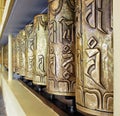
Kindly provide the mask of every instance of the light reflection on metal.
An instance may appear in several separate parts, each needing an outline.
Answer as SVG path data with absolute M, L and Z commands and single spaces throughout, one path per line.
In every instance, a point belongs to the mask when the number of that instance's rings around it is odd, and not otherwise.
M 47 91 L 52 94 L 62 95 L 69 96 L 74 96 L 75 90 L 75 82 L 76 78 L 75 73 L 75 38 L 74 33 L 75 35 L 74 28 L 74 4 L 75 4 L 74 0 L 48 0 L 49 2 L 49 27 L 48 25 L 49 31 L 48 52 L 48 66 L 47 73 L 48 71 L 47 86 Z
M 103 115 L 107 116 L 111 116 L 113 111 L 113 38 L 112 33 L 113 35 L 112 22 L 112 0 L 76 0 L 76 52 L 76 78 L 77 76 L 76 85 L 76 105 L 78 110 L 87 114 L 98 115 L 102 116 Z
M 33 25 L 31 24 L 27 25 L 26 25 L 25 29 L 26 37 L 26 51 L 25 49 L 26 53 L 25 51 L 26 55 L 25 53 L 26 57 L 26 67 L 25 65 L 26 69 L 26 71 L 25 69 L 26 74 L 25 78 L 29 80 L 33 80 L 33 75 L 34 77 L 33 73 L 34 75 L 34 59 L 35 61 L 34 56 L 34 50 L 33 52 L 34 48 L 34 40 Z
M 25 49 L 26 45 L 25 47 L 26 43 L 25 45 L 26 39 L 25 30 L 22 30 L 19 32 L 20 36 L 20 44 L 19 42 L 20 46 L 20 75 L 25 76 L 25 66 L 26 64 L 25 59 L 26 61 L 25 53 Z
M 17 74 L 18 73 L 19 75 L 20 71 L 20 34 L 18 33 L 16 37 L 16 41 L 15 39 L 16 43 L 15 41 L 16 53 L 16 70 L 15 68 Z
M 3 59 L 3 64 L 7 69 L 8 67 L 8 45 L 5 45 L 3 48 L 3 55 L 4 61 Z

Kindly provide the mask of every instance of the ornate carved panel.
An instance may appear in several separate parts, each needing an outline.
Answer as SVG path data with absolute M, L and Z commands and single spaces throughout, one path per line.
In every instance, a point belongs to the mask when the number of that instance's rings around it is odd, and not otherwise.
M 26 66 L 25 59 L 26 59 L 25 54 L 25 47 L 26 43 L 25 45 L 26 39 L 25 30 L 22 30 L 19 32 L 20 36 L 20 44 L 19 42 L 20 46 L 20 75 L 25 76 L 25 64 Z
M 48 0 L 49 2 L 49 34 L 48 57 L 48 70 L 47 91 L 52 94 L 64 95 L 69 96 L 73 96 L 75 91 L 75 53 L 75 49 L 74 22 L 74 7 L 75 3 L 74 0 Z
M 77 74 L 76 89 L 76 101 L 77 109 L 81 111 L 90 114 L 88 113 L 95 115 L 100 115 L 109 113 L 109 115 L 112 115 L 113 109 L 113 42 L 112 15 L 112 0 L 76 0 L 76 70 Z
M 16 37 L 16 72 L 19 73 L 20 73 L 20 69 L 21 71 L 20 66 L 20 62 L 21 62 L 20 58 L 21 50 L 20 46 L 21 40 L 20 42 L 21 37 L 20 39 L 20 33 L 18 33 Z
M 8 68 L 8 45 L 5 45 L 3 49 L 3 59 L 4 57 L 3 61 L 3 65 Z
M 25 29 L 26 37 L 27 41 L 26 39 L 26 51 L 25 49 L 26 53 L 26 77 L 25 78 L 29 80 L 33 80 L 33 76 L 34 66 L 34 59 L 35 61 L 34 56 L 34 51 L 33 53 L 34 47 L 34 37 L 35 39 L 33 31 L 33 25 L 31 24 L 27 25 L 26 25 Z
M 0 67 L 2 63 L 2 51 L 0 51 Z
M 33 83 L 40 85 L 46 85 L 47 67 L 47 42 L 48 28 L 47 24 L 48 26 L 48 21 L 47 14 L 40 14 L 34 17 L 34 26 L 35 42 L 34 46 L 35 62 L 35 69 L 34 74 L 35 74 L 33 79 Z

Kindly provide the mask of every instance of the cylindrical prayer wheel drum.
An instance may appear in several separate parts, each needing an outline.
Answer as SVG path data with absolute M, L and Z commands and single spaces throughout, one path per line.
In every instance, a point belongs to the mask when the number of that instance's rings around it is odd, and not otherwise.
M 20 34 L 18 33 L 16 37 L 16 73 L 18 73 L 19 75 L 20 71 Z
M 3 55 L 4 61 L 3 59 L 3 64 L 7 69 L 8 67 L 8 45 L 5 45 L 3 49 Z
M 74 26 L 74 7 L 75 3 L 74 0 L 48 0 L 49 2 L 49 19 L 48 26 L 49 30 L 48 35 L 49 35 L 48 50 L 48 61 L 47 86 L 47 91 L 52 94 L 67 96 L 74 96 L 75 92 L 75 83 L 76 79 L 75 74 L 75 38 L 74 33 L 75 35 Z
M 76 52 L 76 101 L 76 105 L 78 110 L 85 113 L 90 115 L 109 116 L 113 115 L 113 38 L 112 17 L 112 0 L 76 0 Z
M 25 64 L 26 66 L 25 58 L 26 60 L 25 53 L 25 49 L 26 45 L 25 47 L 26 43 L 25 45 L 26 38 L 25 31 L 24 29 L 19 32 L 20 34 L 20 44 L 19 42 L 20 46 L 20 75 L 25 76 Z
M 26 53 L 26 77 L 25 78 L 29 80 L 33 80 L 33 78 L 34 74 L 33 76 L 34 68 L 34 59 L 35 61 L 34 56 L 34 37 L 35 39 L 33 31 L 33 25 L 31 24 L 27 25 L 26 25 L 25 29 L 26 37 L 27 41 L 26 39 L 26 51 L 25 49 Z
M 5 67 L 8 68 L 8 45 L 9 44 L 5 45 L 5 60 L 6 58 L 5 63 Z
M 35 67 L 34 67 L 35 69 L 34 74 L 33 83 L 39 85 L 46 85 L 47 68 L 47 44 L 48 40 L 47 42 L 48 37 L 47 39 L 48 33 L 48 21 L 47 14 L 40 14 L 34 17 L 34 26 L 35 42 L 34 46 L 35 58 Z
M 0 52 L 0 69 L 2 65 L 2 49 Z

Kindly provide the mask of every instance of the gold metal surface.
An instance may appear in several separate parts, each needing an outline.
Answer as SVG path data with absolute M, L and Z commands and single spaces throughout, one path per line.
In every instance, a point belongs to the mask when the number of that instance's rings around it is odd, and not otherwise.
M 20 75 L 25 76 L 25 66 L 26 64 L 25 59 L 26 61 L 25 53 L 25 49 L 26 45 L 25 47 L 26 43 L 25 45 L 26 39 L 25 30 L 24 29 L 19 32 L 20 34 L 20 44 L 19 42 L 20 46 Z
M 113 109 L 113 40 L 112 33 L 113 35 L 112 20 L 112 0 L 76 0 L 76 75 L 76 105 L 78 110 L 88 114 L 104 116 L 108 116 L 112 115 Z
M 33 79 L 33 83 L 35 84 L 42 85 L 46 85 L 47 67 L 47 44 L 48 40 L 47 42 L 48 30 L 48 25 L 47 27 L 48 23 L 47 14 L 40 14 L 34 17 L 34 27 L 35 41 L 34 48 L 35 60 L 34 58 L 35 62 L 35 66 L 34 64 L 35 68 L 34 66 L 35 69 L 34 74 L 35 74 Z
M 2 64 L 2 50 L 0 50 L 0 67 Z
M 75 72 L 75 45 L 74 26 L 74 0 L 48 0 L 49 2 L 49 32 L 48 53 L 48 62 L 47 77 L 48 75 L 47 82 L 47 91 L 52 94 L 62 95 L 69 96 L 74 96 L 75 88 L 75 79 L 76 81 Z
M 25 72 L 26 72 L 25 76 L 26 74 L 25 78 L 29 80 L 33 80 L 33 75 L 34 77 L 33 73 L 34 75 L 34 59 L 35 61 L 34 56 L 34 51 L 33 53 L 34 47 L 34 40 L 35 36 L 33 32 L 33 25 L 31 24 L 27 25 L 26 25 L 25 29 L 26 37 L 26 51 L 25 49 L 26 53 L 26 67 L 25 65 L 26 69 Z
M 3 65 L 8 68 L 8 45 L 5 45 L 3 51 L 3 56 L 4 60 L 3 61 Z
M 16 43 L 15 41 L 16 53 L 16 59 L 15 57 L 16 61 L 16 70 L 15 68 L 16 72 L 16 73 L 20 73 L 20 34 L 18 33 L 16 37 L 16 41 L 15 39 Z

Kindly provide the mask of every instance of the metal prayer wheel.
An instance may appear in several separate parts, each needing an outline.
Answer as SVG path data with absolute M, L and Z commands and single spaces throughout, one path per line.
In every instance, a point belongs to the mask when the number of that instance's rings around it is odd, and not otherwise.
M 33 80 L 33 75 L 34 77 L 33 73 L 34 75 L 34 59 L 35 61 L 34 56 L 34 40 L 35 36 L 33 32 L 33 25 L 31 24 L 27 25 L 26 25 L 25 29 L 26 37 L 26 48 L 25 52 L 26 56 L 26 62 L 25 60 L 26 64 L 26 67 L 25 65 L 26 69 L 25 71 L 26 73 L 26 77 L 24 77 L 28 80 Z
M 76 52 L 76 102 L 76 106 L 79 111 L 90 115 L 109 116 L 113 115 L 113 37 L 112 16 L 112 0 L 76 0 Z
M 2 65 L 2 52 L 0 50 L 0 69 Z
M 16 73 L 18 73 L 19 75 L 20 71 L 20 34 L 18 33 L 16 37 L 16 46 L 15 44 L 16 48 L 16 59 L 15 57 L 16 61 Z
M 76 78 L 75 73 L 75 38 L 74 33 L 75 35 L 74 28 L 74 7 L 75 3 L 74 0 L 48 0 L 49 2 L 49 21 L 48 25 L 49 31 L 48 52 L 48 65 L 47 84 L 47 89 L 48 93 L 59 95 L 68 96 L 74 96 L 75 92 L 75 82 Z
M 46 85 L 47 68 L 47 42 L 48 28 L 47 24 L 48 26 L 48 21 L 47 14 L 40 14 L 34 17 L 34 27 L 35 41 L 34 45 L 35 59 L 35 67 L 34 67 L 35 69 L 34 74 L 33 83 L 39 85 Z
M 6 68 L 8 68 L 8 45 L 5 45 L 3 49 L 3 59 L 4 57 L 3 63 Z
M 20 44 L 19 42 L 20 46 L 20 75 L 25 76 L 25 64 L 26 66 L 25 58 L 26 60 L 25 54 L 25 50 L 26 44 L 25 43 L 26 39 L 25 30 L 24 29 L 19 32 L 20 36 Z

